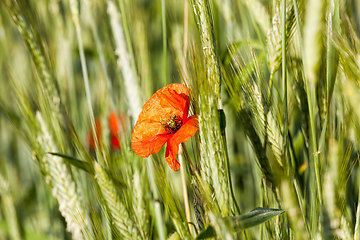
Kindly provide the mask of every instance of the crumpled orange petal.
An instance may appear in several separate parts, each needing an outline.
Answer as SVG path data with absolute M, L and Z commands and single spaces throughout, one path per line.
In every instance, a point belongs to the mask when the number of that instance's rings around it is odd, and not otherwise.
M 164 134 L 169 135 L 165 130 L 162 124 L 162 121 L 167 119 L 174 114 L 181 117 L 181 119 L 185 119 L 188 115 L 189 103 L 189 90 L 184 84 L 171 84 L 154 93 L 154 95 L 145 103 L 136 123 L 133 131 L 131 140 L 133 149 L 136 154 L 143 157 L 148 156 L 159 151 L 162 146 L 167 140 L 165 136 L 155 136 Z
M 165 159 L 169 166 L 175 171 L 179 170 L 180 165 L 176 159 L 176 156 L 178 152 L 179 148 L 179 144 L 187 141 L 195 134 L 198 129 L 198 119 L 196 115 L 194 115 L 186 119 L 186 122 L 184 122 L 180 129 L 168 140 L 166 150 Z
M 138 141 L 132 142 L 132 148 L 135 153 L 136 154 L 141 157 L 148 157 L 150 154 L 157 153 L 161 148 L 168 140 L 170 136 L 171 135 L 165 134 L 159 134 L 148 140 L 144 141 Z

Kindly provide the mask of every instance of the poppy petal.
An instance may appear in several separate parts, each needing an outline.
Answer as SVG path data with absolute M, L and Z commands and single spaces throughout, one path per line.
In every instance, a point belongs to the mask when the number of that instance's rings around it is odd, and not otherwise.
M 120 140 L 119 138 L 113 135 L 112 134 L 111 141 L 111 145 L 114 150 L 117 150 L 121 149 Z
M 164 108 L 171 108 L 175 111 L 170 114 L 174 114 L 184 119 L 187 117 L 189 108 L 189 90 L 185 85 L 181 84 L 172 84 L 167 88 L 165 88 L 161 93 L 160 101 L 160 105 Z
M 169 166 L 175 171 L 179 170 L 180 165 L 176 159 L 176 156 L 178 152 L 179 148 L 179 144 L 187 141 L 195 134 L 198 129 L 198 119 L 196 115 L 194 115 L 190 117 L 186 119 L 186 120 L 179 130 L 168 140 L 166 150 L 165 159 Z
M 143 153 L 139 156 L 149 155 L 162 147 L 156 146 L 150 146 L 154 141 L 164 143 L 165 138 L 162 136 L 155 138 L 156 135 L 167 134 L 163 125 L 162 122 L 174 114 L 182 119 L 187 117 L 189 106 L 189 90 L 184 84 L 170 84 L 154 93 L 154 95 L 145 103 L 136 123 L 133 131 L 131 140 L 133 148 L 134 152 L 139 152 Z M 141 151 L 138 149 L 135 151 L 134 147 L 142 145 L 147 145 Z
M 120 131 L 118 119 L 116 114 L 115 111 L 111 111 L 109 114 L 109 123 L 110 133 L 113 135 L 117 135 Z
M 152 138 L 145 141 L 138 141 L 132 142 L 132 148 L 135 154 L 141 157 L 147 157 L 151 154 L 156 153 L 160 150 L 163 145 L 167 142 L 171 135 L 165 134 L 159 134 L 161 135 L 157 135 Z
M 96 118 L 95 121 L 95 132 L 96 138 L 99 144 L 101 143 L 102 135 L 102 129 L 101 122 L 99 118 Z M 89 132 L 87 140 L 88 146 L 90 150 L 94 151 L 96 146 L 95 142 L 95 138 L 92 130 L 90 126 L 89 131 Z

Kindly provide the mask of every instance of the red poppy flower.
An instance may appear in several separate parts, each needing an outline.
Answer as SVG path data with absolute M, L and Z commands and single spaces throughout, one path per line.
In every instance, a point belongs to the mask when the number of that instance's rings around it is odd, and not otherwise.
M 111 111 L 109 115 L 109 125 L 110 131 L 111 145 L 114 150 L 117 150 L 121 148 L 121 144 L 120 137 L 121 137 L 120 132 L 120 127 L 119 125 L 120 123 L 116 114 L 115 111 Z
M 198 129 L 198 119 L 196 115 L 188 117 L 189 103 L 189 90 L 184 84 L 170 84 L 154 93 L 154 95 L 145 103 L 136 123 L 133 131 L 131 141 L 133 150 L 139 157 L 147 157 L 153 153 L 157 153 L 166 142 L 167 144 L 165 158 L 167 163 L 173 170 L 177 171 L 180 166 L 176 159 L 179 148 L 179 144 L 187 141 L 195 134 Z
M 96 118 L 95 121 L 95 132 L 97 140 L 99 144 L 101 143 L 102 133 L 102 129 L 101 122 L 99 118 Z M 90 125 L 89 133 L 87 139 L 88 146 L 91 151 L 95 151 L 95 139 Z

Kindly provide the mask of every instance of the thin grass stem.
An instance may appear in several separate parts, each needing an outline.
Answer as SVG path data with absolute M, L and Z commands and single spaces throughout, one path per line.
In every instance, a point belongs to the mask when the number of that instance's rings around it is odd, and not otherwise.
M 288 131 L 288 118 L 287 97 L 287 87 L 286 66 L 286 0 L 282 0 L 282 7 L 283 5 L 282 12 L 282 68 L 283 88 L 283 115 L 284 121 L 283 126 L 284 156 L 285 159 L 288 155 L 288 145 L 287 141 Z
M 81 65 L 83 76 L 85 90 L 86 100 L 89 112 L 89 116 L 91 124 L 91 130 L 93 134 L 93 136 L 97 136 L 95 126 L 95 121 L 93 109 L 91 101 L 91 95 L 89 83 L 88 73 L 85 56 L 82 38 L 81 31 L 79 16 L 79 11 L 77 3 L 75 0 L 70 0 L 70 4 L 72 16 L 75 27 L 76 34 L 79 50 Z M 96 149 L 97 154 L 100 154 L 99 149 L 99 143 L 98 138 L 94 138 Z
M 187 56 L 188 38 L 188 4 L 189 6 L 188 0 L 184 0 L 184 32 L 183 55 L 183 71 L 185 75 L 186 76 L 187 76 L 187 72 L 186 61 Z
M 96 48 L 99 55 L 100 62 L 103 69 L 105 80 L 109 94 L 110 106 L 111 109 L 115 109 L 115 103 L 113 91 L 113 87 L 110 79 L 108 71 L 106 66 L 106 62 L 102 46 L 100 40 L 98 31 L 93 20 L 93 16 L 88 1 L 85 1 L 86 9 L 88 12 L 90 16 L 90 27 L 93 35 Z
M 191 219 L 189 201 L 187 189 L 185 173 L 185 168 L 183 159 L 182 154 L 182 147 L 180 144 L 179 149 L 178 157 L 180 164 L 180 168 L 182 185 L 184 202 L 186 219 L 187 220 L 189 229 L 192 235 L 194 235 L 194 233 L 192 229 Z
M 135 57 L 131 39 L 130 31 L 129 30 L 129 26 L 127 21 L 125 3 L 124 5 L 124 0 L 119 0 L 119 4 L 120 10 L 121 20 L 125 38 L 128 52 L 130 55 L 130 60 L 131 66 L 133 69 L 133 73 L 136 80 L 137 78 L 137 67 L 135 61 Z
M 357 208 L 356 213 L 355 223 L 354 232 L 354 240 L 359 240 L 360 238 L 360 198 L 358 198 Z M 360 178 L 358 175 L 357 179 L 358 179 L 359 189 L 360 191 L 360 186 L 359 182 Z
M 166 229 L 163 227 L 165 226 L 162 212 L 161 207 L 159 200 L 159 194 L 155 183 L 155 179 L 153 165 L 153 160 L 150 158 L 146 158 L 148 159 L 145 159 L 147 166 L 147 171 L 150 187 L 153 194 L 153 198 L 154 198 L 152 202 L 154 208 L 155 214 L 155 222 L 158 235 L 159 239 L 161 240 L 165 240 L 166 238 Z
M 181 143 L 181 147 L 183 151 L 183 152 L 185 155 L 186 159 L 188 162 L 190 168 L 192 172 L 198 172 L 198 170 L 195 166 L 191 161 L 190 156 L 189 158 L 188 152 L 184 143 Z
M 301 22 L 300 18 L 299 11 L 297 3 L 297 0 L 293 0 L 293 4 L 294 8 L 296 22 L 298 34 L 298 38 L 300 43 L 300 50 L 301 56 L 304 56 L 303 42 L 302 31 Z M 302 57 L 301 59 L 303 59 Z
M 166 20 L 166 2 L 165 0 L 161 0 L 162 26 L 162 32 L 163 50 L 163 71 L 164 85 L 165 87 L 168 83 L 167 78 L 167 39 Z
M 9 230 L 9 234 L 13 240 L 18 240 L 23 239 L 17 215 L 17 213 L 14 202 L 9 190 L 9 184 L 7 180 L 1 173 L 0 176 L 0 197 L 1 195 L 0 201 L 2 208 L 5 220 L 7 222 Z

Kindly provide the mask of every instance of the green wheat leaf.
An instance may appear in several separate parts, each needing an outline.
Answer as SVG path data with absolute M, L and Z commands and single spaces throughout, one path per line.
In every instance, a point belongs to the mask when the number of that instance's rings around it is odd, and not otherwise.
M 47 153 L 56 156 L 58 156 L 64 159 L 68 163 L 78 168 L 83 170 L 92 175 L 94 175 L 94 170 L 89 163 L 82 161 L 74 157 L 67 155 L 59 153 L 49 152 Z
M 262 208 L 258 207 L 260 208 L 256 208 L 248 213 L 237 216 L 231 217 L 227 217 L 227 221 L 228 220 L 234 224 L 234 228 L 240 230 L 240 229 L 249 228 L 263 223 L 269 220 L 274 217 L 279 215 L 285 212 L 285 210 L 280 209 Z
M 239 231 L 248 228 L 264 223 L 272 218 L 277 216 L 285 212 L 286 211 L 281 209 L 261 208 L 259 207 L 245 214 L 223 218 L 226 222 L 230 223 L 234 227 L 235 231 Z M 196 239 L 205 239 L 212 238 L 216 237 L 216 233 L 215 229 L 211 226 L 208 226 L 207 228 L 200 233 L 199 234 Z
M 196 239 L 198 240 L 203 239 L 213 238 L 216 237 L 216 232 L 212 226 L 209 226 L 199 234 Z

